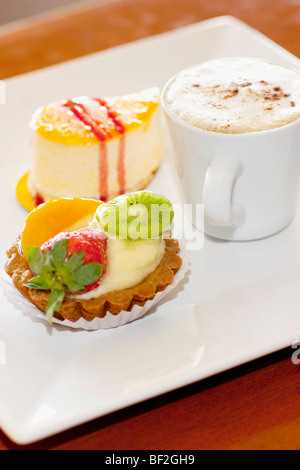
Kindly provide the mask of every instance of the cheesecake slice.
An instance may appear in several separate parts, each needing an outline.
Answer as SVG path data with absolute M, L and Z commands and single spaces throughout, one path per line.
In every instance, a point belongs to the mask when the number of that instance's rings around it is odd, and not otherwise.
M 27 183 L 28 189 L 36 205 L 54 198 L 69 197 L 90 198 L 108 201 L 121 194 L 145 188 L 150 182 L 161 163 L 163 156 L 163 144 L 159 105 L 159 89 L 151 88 L 141 92 L 123 96 L 100 98 L 93 98 L 84 96 L 52 103 L 40 109 L 35 113 L 31 122 L 33 133 L 33 164 L 28 176 Z

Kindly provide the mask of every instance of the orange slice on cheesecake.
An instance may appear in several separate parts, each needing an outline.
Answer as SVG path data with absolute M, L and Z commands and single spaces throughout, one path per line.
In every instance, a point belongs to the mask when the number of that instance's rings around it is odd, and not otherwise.
M 37 133 L 46 139 L 64 144 L 70 144 L 81 145 L 97 143 L 100 140 L 108 140 L 116 138 L 125 132 L 129 132 L 136 129 L 145 122 L 149 121 L 159 104 L 159 92 L 157 88 L 151 88 L 138 93 L 123 96 L 100 98 L 93 98 L 84 96 L 66 100 L 50 104 L 38 110 L 32 119 L 31 126 Z
M 65 197 L 73 197 L 109 200 L 121 194 L 142 189 L 148 185 L 161 163 L 163 156 L 163 141 L 159 109 L 159 90 L 155 87 L 137 93 L 121 96 L 100 98 L 83 96 L 49 104 L 41 108 L 34 114 L 31 123 L 33 134 L 33 158 L 32 167 L 29 173 L 17 187 L 17 198 L 27 208 L 51 199 Z

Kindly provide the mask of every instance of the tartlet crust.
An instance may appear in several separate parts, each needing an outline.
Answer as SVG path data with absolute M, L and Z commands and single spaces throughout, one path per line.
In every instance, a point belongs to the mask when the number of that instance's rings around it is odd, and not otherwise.
M 149 300 L 153 299 L 156 293 L 164 290 L 173 280 L 175 275 L 181 267 L 182 261 L 178 254 L 180 250 L 178 241 L 170 238 L 166 240 L 166 248 L 165 253 L 158 267 L 151 273 L 140 283 L 134 287 L 105 294 L 97 298 L 88 300 L 84 299 L 67 297 L 64 301 L 60 312 L 53 314 L 55 318 L 62 321 L 67 320 L 75 322 L 82 318 L 88 321 L 92 321 L 95 317 L 104 318 L 108 311 L 113 315 L 117 315 L 122 311 L 131 311 L 134 305 L 142 306 Z M 33 273 L 29 269 L 28 263 L 22 252 L 19 239 L 7 249 L 7 260 L 5 265 L 5 269 L 7 273 L 12 279 L 14 285 L 23 296 L 33 304 L 41 311 L 45 313 L 46 307 L 50 293 L 45 291 L 29 288 L 24 285 L 33 277 Z

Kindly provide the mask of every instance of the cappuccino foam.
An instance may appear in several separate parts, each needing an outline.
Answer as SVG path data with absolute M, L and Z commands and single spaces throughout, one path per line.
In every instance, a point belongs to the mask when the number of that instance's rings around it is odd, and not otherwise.
M 185 70 L 180 73 L 170 82 L 165 91 L 164 96 L 165 103 L 172 114 L 182 120 L 191 125 L 205 130 L 231 134 L 247 133 L 267 130 L 284 126 L 300 118 L 300 74 L 291 69 L 258 59 L 248 58 L 226 58 L 212 60 Z

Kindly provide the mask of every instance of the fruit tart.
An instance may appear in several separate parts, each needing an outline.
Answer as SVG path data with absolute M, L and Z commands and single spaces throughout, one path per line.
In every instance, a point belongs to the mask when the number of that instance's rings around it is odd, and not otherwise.
M 91 198 L 107 201 L 123 193 L 144 189 L 150 182 L 160 166 L 163 156 L 163 144 L 159 105 L 159 89 L 150 88 L 137 93 L 121 96 L 100 98 L 83 96 L 51 103 L 37 110 L 34 115 L 31 122 L 33 149 L 32 169 L 17 184 L 17 197 L 24 207 L 31 210 L 37 205 L 51 199 L 65 197 Z
M 5 268 L 19 292 L 32 304 L 45 315 L 49 323 L 56 321 L 75 324 L 80 320 L 90 322 L 114 318 L 114 322 L 102 323 L 103 327 L 117 326 L 133 320 L 145 313 L 144 306 L 149 302 L 149 309 L 157 295 L 165 293 L 173 283 L 182 265 L 178 240 L 170 238 L 170 228 L 174 215 L 173 206 L 167 198 L 149 191 L 138 191 L 119 196 L 106 203 L 97 200 L 76 198 L 59 198 L 42 204 L 28 214 L 20 238 L 8 248 Z

